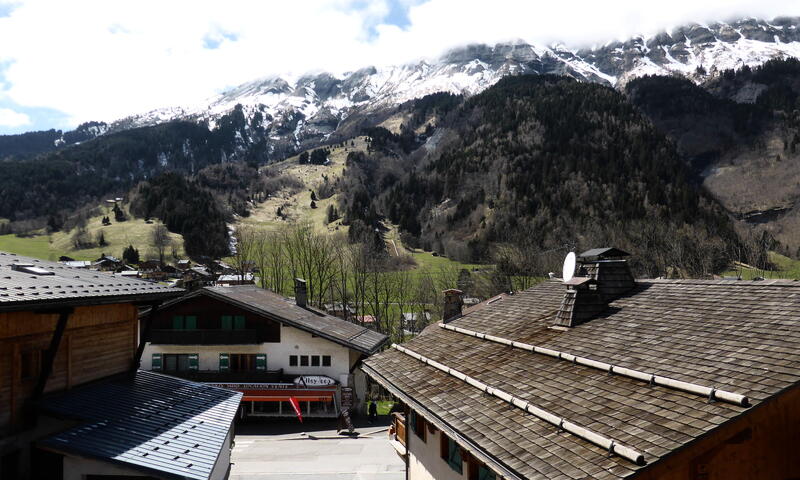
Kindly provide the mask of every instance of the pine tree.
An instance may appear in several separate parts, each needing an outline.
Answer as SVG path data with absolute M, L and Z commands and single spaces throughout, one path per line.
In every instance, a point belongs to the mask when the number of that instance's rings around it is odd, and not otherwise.
M 129 264 L 138 264 L 140 260 L 139 251 L 130 245 L 124 249 L 122 257 L 125 262 Z

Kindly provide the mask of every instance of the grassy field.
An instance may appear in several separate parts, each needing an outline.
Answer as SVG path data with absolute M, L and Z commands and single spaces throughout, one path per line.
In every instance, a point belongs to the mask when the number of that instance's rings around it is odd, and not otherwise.
M 62 255 L 67 256 L 80 260 L 94 260 L 98 258 L 104 253 L 121 257 L 124 248 L 131 244 L 138 249 L 142 257 L 156 254 L 150 246 L 150 237 L 153 230 L 159 222 L 154 220 L 150 225 L 142 219 L 133 219 L 128 215 L 129 220 L 122 222 L 113 222 L 107 226 L 102 226 L 102 217 L 106 215 L 113 219 L 113 214 L 107 213 L 103 207 L 103 214 L 90 218 L 87 223 L 87 231 L 94 240 L 101 231 L 108 245 L 85 249 L 75 249 L 72 240 L 72 232 L 59 232 L 49 235 L 43 233 L 29 237 L 18 237 L 14 235 L 0 235 L 0 251 L 5 251 L 47 260 L 57 260 Z M 180 235 L 169 233 L 175 245 L 179 256 L 183 256 L 183 240 Z
M 303 187 L 298 190 L 286 189 L 278 192 L 264 202 L 255 207 L 249 217 L 240 219 L 240 224 L 268 228 L 277 228 L 284 225 L 308 221 L 319 233 L 327 232 L 332 233 L 338 231 L 347 232 L 347 227 L 341 224 L 340 220 L 327 224 L 327 209 L 329 205 L 336 205 L 337 195 L 316 201 L 316 208 L 311 208 L 310 190 L 316 191 L 318 186 L 323 183 L 325 177 L 332 183 L 343 174 L 347 156 L 351 151 L 366 151 L 366 137 L 358 137 L 352 140 L 353 145 L 348 141 L 345 147 L 331 147 L 329 157 L 330 163 L 326 165 L 299 164 L 297 155 L 267 167 L 289 176 L 294 177 L 302 183 Z M 280 207 L 285 219 L 278 217 L 277 212 Z
M 785 279 L 800 280 L 800 261 L 784 256 L 775 252 L 770 252 L 769 255 L 770 262 L 774 264 L 777 268 L 776 270 L 762 270 L 751 268 L 741 268 L 741 270 L 731 270 L 724 272 L 723 276 L 730 277 L 734 277 L 740 274 L 743 280 L 751 280 L 757 277 L 762 277 L 766 279 Z

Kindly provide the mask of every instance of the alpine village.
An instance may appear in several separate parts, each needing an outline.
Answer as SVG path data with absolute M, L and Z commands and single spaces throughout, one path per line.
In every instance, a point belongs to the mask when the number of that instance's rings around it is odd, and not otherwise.
M 151 105 L 107 91 L 85 73 L 88 106 L 70 110 L 67 103 L 25 102 L 22 79 L 37 54 L 14 48 L 0 63 L 0 479 L 47 480 L 430 480 L 645 480 L 800 479 L 800 16 L 789 1 L 783 16 L 741 16 L 720 6 L 715 16 L 591 42 L 574 32 L 555 43 L 512 28 L 500 38 L 473 35 L 474 42 L 417 49 L 428 17 L 443 0 L 419 2 L 385 2 L 386 14 L 352 44 L 389 53 L 391 29 L 415 55 L 384 64 L 355 47 L 348 55 L 314 56 L 320 67 L 293 67 L 302 74 L 280 74 L 281 56 L 267 48 L 245 62 L 268 74 L 246 84 L 221 75 L 248 47 L 247 13 L 237 10 L 237 23 L 200 3 L 176 33 L 207 14 L 214 20 L 201 49 L 219 78 L 181 86 Z M 126 52 L 120 36 L 150 40 L 133 11 L 122 8 L 118 24 L 96 11 L 80 22 L 87 38 L 110 38 L 85 49 L 92 63 L 106 61 L 90 50 Z M 34 2 L 0 3 L 0 29 L 21 33 L 38 14 Z M 149 66 L 178 76 L 190 44 L 154 33 L 153 42 L 176 42 L 175 65 Z M 309 3 L 307 15 L 371 15 L 341 1 L 320 14 Z M 360 67 L 336 72 L 319 69 L 341 58 Z M 183 92 L 207 88 L 205 102 L 184 102 Z M 295 11 L 267 2 L 281 24 Z M 600 21 L 639 30 L 606 10 Z M 465 18 L 442 28 L 476 33 Z M 465 2 L 463 12 L 489 12 Z M 310 31 L 318 51 L 327 41 Z M 350 44 L 333 35 L 331 47 Z

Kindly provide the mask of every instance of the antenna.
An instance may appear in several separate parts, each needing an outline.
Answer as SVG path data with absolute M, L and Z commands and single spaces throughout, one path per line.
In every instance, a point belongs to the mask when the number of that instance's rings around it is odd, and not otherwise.
M 564 282 L 570 281 L 574 276 L 575 269 L 576 265 L 576 254 L 573 252 L 569 252 L 566 257 L 564 261 L 562 272 L 562 277 Z

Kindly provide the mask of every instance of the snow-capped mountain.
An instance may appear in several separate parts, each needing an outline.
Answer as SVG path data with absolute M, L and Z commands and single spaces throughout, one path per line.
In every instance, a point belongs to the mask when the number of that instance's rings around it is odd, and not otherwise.
M 181 119 L 208 122 L 210 128 L 239 104 L 245 121 L 241 142 L 269 141 L 269 153 L 277 158 L 325 140 L 350 116 L 376 112 L 431 93 L 443 91 L 472 95 L 492 85 L 505 75 L 529 73 L 569 75 L 581 80 L 621 87 L 632 78 L 650 74 L 666 75 L 677 74 L 702 82 L 725 70 L 758 65 L 772 58 L 786 56 L 800 57 L 800 18 L 781 17 L 770 21 L 746 19 L 728 23 L 692 24 L 650 36 L 640 35 L 623 42 L 613 42 L 591 48 L 575 49 L 562 45 L 540 46 L 522 42 L 487 45 L 473 45 L 451 51 L 436 60 L 380 68 L 370 67 L 340 75 L 324 73 L 292 79 L 276 77 L 249 82 L 217 96 L 200 106 L 165 108 L 119 120 L 110 126 L 111 131 Z

